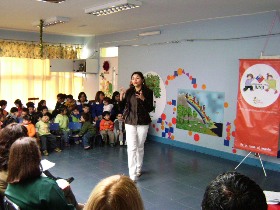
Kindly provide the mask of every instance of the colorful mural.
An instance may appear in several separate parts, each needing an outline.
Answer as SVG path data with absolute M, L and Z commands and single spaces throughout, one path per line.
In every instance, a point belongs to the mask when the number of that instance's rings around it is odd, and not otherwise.
M 178 100 L 177 109 L 177 123 L 176 128 L 193 131 L 201 133 L 220 137 L 222 136 L 223 126 L 224 93 L 218 92 L 201 91 L 193 90 L 188 90 L 178 89 L 178 95 L 177 102 Z
M 176 128 L 184 130 L 187 130 L 187 136 L 191 137 L 196 142 L 201 140 L 200 134 L 207 134 L 215 136 L 222 137 L 224 132 L 226 134 L 221 142 L 223 146 L 229 147 L 232 140 L 235 136 L 235 130 L 232 130 L 233 122 L 226 122 L 225 126 L 223 125 L 224 115 L 224 110 L 229 108 L 230 104 L 225 99 L 224 93 L 206 91 L 207 87 L 207 84 L 199 84 L 197 79 L 190 73 L 181 68 L 179 68 L 166 77 L 164 85 L 160 85 L 161 89 L 161 95 L 164 90 L 165 95 L 169 86 L 176 85 L 176 79 L 180 77 L 186 78 L 190 82 L 192 89 L 191 90 L 179 89 L 177 97 L 172 95 L 167 99 L 158 104 L 161 106 L 156 106 L 156 111 L 166 103 L 166 108 L 164 109 L 156 120 L 153 119 L 152 127 L 154 132 L 158 134 L 163 138 L 174 140 L 176 139 Z M 191 111 L 188 116 L 183 117 L 184 122 L 192 121 L 195 116 L 202 126 L 198 127 L 197 125 L 188 126 L 188 129 L 185 129 L 181 119 L 180 118 L 181 106 L 183 103 L 185 107 L 190 107 Z M 203 132 L 200 127 L 207 127 L 208 130 Z M 232 147 L 232 153 L 237 153 L 236 148 Z M 191 97 L 196 96 L 195 100 Z M 188 92 L 188 101 L 186 95 Z M 191 140 L 188 137 L 186 141 Z M 182 96 L 178 97 L 181 92 Z M 192 114 L 192 117 L 189 115 Z M 204 118 L 204 121 L 201 119 Z

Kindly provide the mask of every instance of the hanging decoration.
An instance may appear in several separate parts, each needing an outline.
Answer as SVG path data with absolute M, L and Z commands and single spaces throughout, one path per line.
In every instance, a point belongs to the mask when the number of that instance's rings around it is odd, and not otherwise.
M 106 74 L 110 72 L 107 71 L 109 71 L 110 67 L 109 61 L 104 61 L 103 66 L 103 68 Z
M 40 56 L 42 60 L 44 55 L 43 42 L 43 28 L 44 20 L 40 19 L 40 45 L 39 43 L 40 49 Z

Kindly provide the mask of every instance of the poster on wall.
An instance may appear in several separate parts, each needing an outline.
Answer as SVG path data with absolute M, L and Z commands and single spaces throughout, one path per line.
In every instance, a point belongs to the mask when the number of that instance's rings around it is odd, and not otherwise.
M 280 59 L 240 59 L 239 74 L 239 85 L 237 107 L 237 115 L 235 123 L 236 129 L 234 146 L 239 149 L 273 156 L 277 156 L 278 149 L 279 129 L 280 116 L 279 107 L 280 103 L 279 98 L 279 94 L 280 90 L 279 87 Z
M 220 92 L 203 91 L 179 89 L 178 91 L 177 106 L 177 121 L 176 128 L 197 132 L 214 136 L 222 137 L 223 126 L 224 110 L 224 101 L 225 97 L 224 93 Z

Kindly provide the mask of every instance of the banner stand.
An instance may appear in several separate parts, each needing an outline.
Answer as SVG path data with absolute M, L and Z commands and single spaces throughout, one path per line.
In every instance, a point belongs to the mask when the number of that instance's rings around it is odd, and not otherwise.
M 267 177 L 267 175 L 264 167 L 262 162 L 261 157 L 259 153 L 256 153 L 256 155 L 259 159 L 264 173 L 265 177 Z M 241 162 L 235 167 L 235 171 L 244 161 L 251 153 L 250 151 L 247 155 L 248 156 L 245 156 Z

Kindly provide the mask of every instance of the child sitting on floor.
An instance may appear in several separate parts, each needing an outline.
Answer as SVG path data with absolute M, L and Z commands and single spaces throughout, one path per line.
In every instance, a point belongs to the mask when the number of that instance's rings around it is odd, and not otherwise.
M 88 120 L 90 120 L 90 115 L 87 113 L 83 113 L 80 120 L 83 124 L 81 129 L 79 133 L 75 136 L 74 137 L 82 136 L 83 146 L 84 144 L 84 149 L 86 150 L 90 149 L 90 138 L 91 138 L 96 134 L 96 130 L 92 123 Z
M 102 116 L 103 118 L 100 123 L 100 133 L 102 136 L 104 142 L 107 143 L 107 136 L 109 136 L 109 142 L 111 147 L 114 147 L 114 134 L 113 130 L 114 128 L 114 124 L 110 119 L 110 113 L 107 111 L 106 111 L 102 113 Z
M 125 125 L 123 117 L 123 114 L 122 113 L 118 113 L 117 118 L 114 122 L 114 129 L 115 139 L 116 141 L 119 140 L 121 146 L 122 145 L 124 144 L 123 140 L 124 142 Z M 126 141 L 125 144 L 126 146 Z
M 36 123 L 36 128 L 39 135 L 40 140 L 41 144 L 41 148 L 44 156 L 48 156 L 47 146 L 47 142 L 49 143 L 51 148 L 55 148 L 54 150 L 57 152 L 61 152 L 61 150 L 57 147 L 56 138 L 53 134 L 50 133 L 49 117 L 46 115 L 40 116 L 41 118 L 41 120 Z

